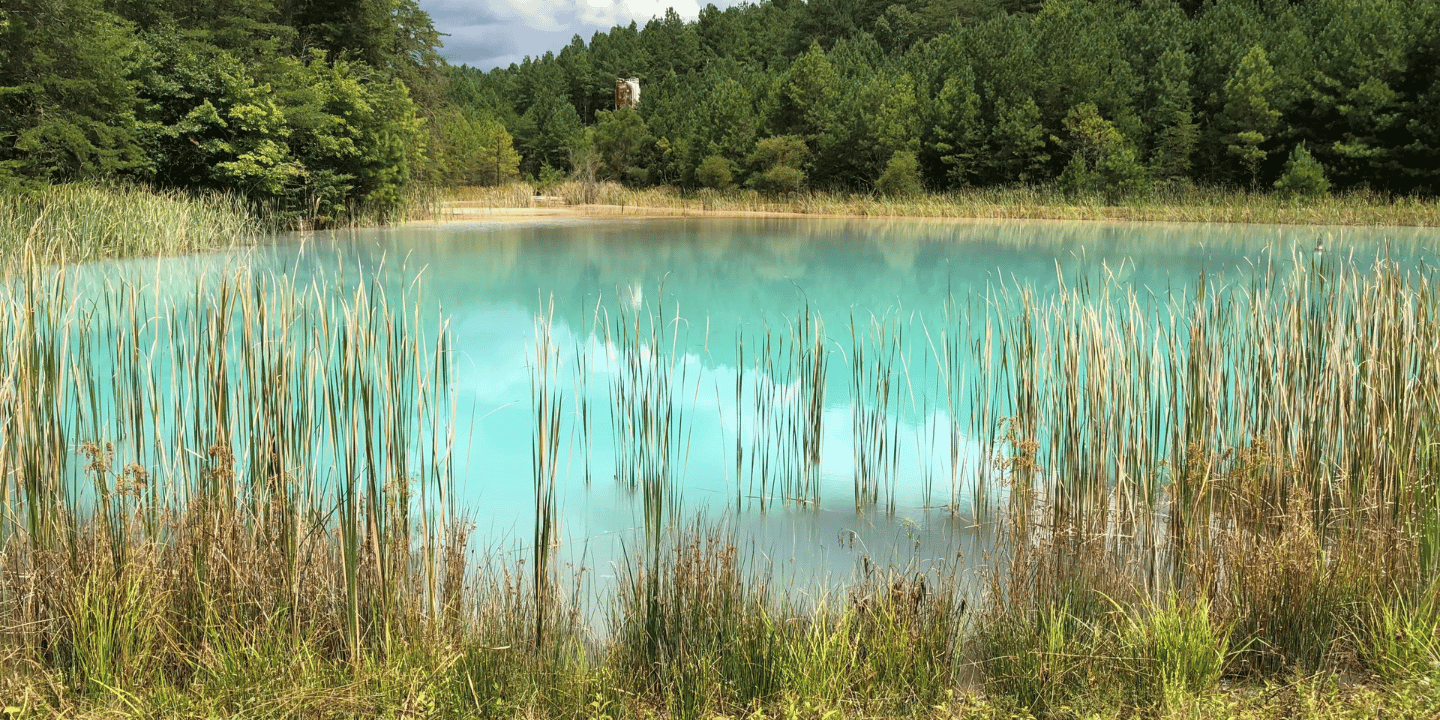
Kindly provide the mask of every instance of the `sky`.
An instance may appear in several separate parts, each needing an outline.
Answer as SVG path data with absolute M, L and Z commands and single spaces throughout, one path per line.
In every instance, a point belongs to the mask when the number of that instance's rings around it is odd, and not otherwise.
M 418 0 L 419 7 L 430 15 L 437 30 L 449 36 L 441 38 L 444 44 L 441 52 L 452 65 L 464 64 L 484 70 L 506 66 L 527 56 L 538 57 L 548 50 L 558 53 L 577 33 L 588 43 L 593 33 L 633 21 L 642 26 L 653 17 L 662 16 L 670 6 L 685 20 L 695 20 L 702 5 L 700 0 Z M 707 0 L 722 8 L 734 3 L 726 0 Z

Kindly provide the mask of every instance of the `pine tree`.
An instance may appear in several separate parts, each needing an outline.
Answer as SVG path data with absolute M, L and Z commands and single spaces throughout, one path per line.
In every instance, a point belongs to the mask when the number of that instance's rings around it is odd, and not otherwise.
M 1328 195 L 1329 183 L 1325 176 L 1323 167 L 1309 152 L 1303 142 L 1294 148 L 1286 164 L 1286 170 L 1274 186 L 1279 194 L 1285 198 L 1300 198 L 1311 199 Z
M 929 148 L 946 168 L 946 176 L 952 185 L 964 185 L 977 173 L 977 159 L 984 149 L 984 128 L 981 118 L 981 98 L 975 90 L 974 74 L 969 65 L 964 65 L 946 79 L 933 106 L 933 126 Z
M 1154 146 L 1150 164 L 1155 176 L 1162 179 L 1184 178 L 1190 170 L 1191 161 L 1199 136 L 1199 128 L 1194 118 L 1188 78 L 1190 73 L 1189 53 L 1180 48 L 1174 48 L 1163 53 L 1158 62 L 1155 92 L 1156 104 L 1153 115 L 1155 126 Z
M 1271 107 L 1269 98 L 1274 82 L 1274 72 L 1262 47 L 1256 45 L 1241 61 L 1224 87 L 1224 118 L 1233 132 L 1227 137 L 1227 152 L 1237 158 L 1250 173 L 1252 188 L 1258 180 L 1259 167 L 1269 153 L 1262 148 L 1282 114 Z

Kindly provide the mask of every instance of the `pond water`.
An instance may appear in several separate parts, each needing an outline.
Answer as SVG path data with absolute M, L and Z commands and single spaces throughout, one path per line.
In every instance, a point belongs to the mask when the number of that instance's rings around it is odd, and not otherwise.
M 632 487 L 617 450 L 664 470 L 681 516 L 726 521 L 741 541 L 778 574 L 805 582 L 849 577 L 861 556 L 885 565 L 954 560 L 978 568 L 993 537 L 978 524 L 974 484 L 987 454 L 945 397 L 943 348 L 958 318 L 998 296 L 1046 298 L 1065 288 L 1108 285 L 1157 300 L 1193 291 L 1198 276 L 1233 285 L 1313 259 L 1318 241 L 1326 257 L 1352 258 L 1359 265 L 1384 256 L 1412 265 L 1429 264 L 1440 237 L 1435 230 L 1115 223 L 742 219 L 709 218 L 456 223 L 290 236 L 243 257 L 251 264 L 307 282 L 347 282 L 379 275 L 398 288 L 421 278 L 423 317 L 448 317 L 455 387 L 454 471 L 459 509 L 475 523 L 477 545 L 523 558 L 534 534 L 534 389 L 538 329 L 546 326 L 555 354 L 550 384 L 560 395 L 557 489 L 560 559 L 603 580 L 643 542 L 643 488 Z M 152 274 L 182 288 L 215 257 L 103 265 L 106 275 Z M 865 465 L 877 499 L 857 503 L 856 465 Z M 658 407 L 672 423 L 660 439 L 642 426 Z M 824 376 L 803 375 L 820 357 Z M 626 441 L 627 431 L 653 439 Z
M 398 279 L 422 275 L 425 298 L 450 318 L 457 392 L 456 479 L 462 508 L 475 520 L 479 537 L 523 553 L 534 523 L 532 371 L 535 365 L 537 316 L 546 315 L 559 357 L 554 383 L 564 394 L 558 483 L 561 557 L 596 568 L 602 578 L 618 552 L 640 545 L 641 496 L 620 482 L 625 469 L 616 460 L 615 386 L 626 367 L 614 336 L 640 319 L 641 351 L 653 354 L 651 317 L 659 317 L 658 348 L 668 372 L 677 426 L 668 457 L 685 513 L 723 517 L 781 571 L 844 577 L 862 554 L 889 564 L 983 551 L 963 476 L 952 485 L 952 452 L 962 455 L 960 475 L 982 461 L 973 437 L 952 448 L 947 411 L 936 382 L 937 338 L 962 305 L 1002 289 L 1028 287 L 1041 299 L 1063 286 L 1109 281 L 1147 296 L 1190 291 L 1201 273 L 1232 283 L 1312 257 L 1318 241 L 1329 255 L 1364 261 L 1383 255 L 1423 264 L 1439 238 L 1433 230 L 1165 224 L 748 219 L 614 219 L 414 226 L 307 237 L 269 249 L 268 262 L 302 277 L 353 267 L 358 277 L 385 267 Z M 813 486 L 797 504 L 759 464 L 784 464 L 783 451 L 761 447 L 787 430 L 765 423 L 803 388 L 795 374 L 757 364 L 764 338 L 785 339 L 806 311 L 819 319 L 827 360 L 819 420 L 818 501 Z M 890 465 L 879 503 L 856 511 L 856 395 L 853 335 L 888 327 L 899 353 L 886 371 L 893 379 L 884 433 Z M 587 400 L 590 432 L 585 438 L 578 397 Z M 780 386 L 764 405 L 765 380 Z M 589 371 L 584 383 L 574 380 L 581 366 Z

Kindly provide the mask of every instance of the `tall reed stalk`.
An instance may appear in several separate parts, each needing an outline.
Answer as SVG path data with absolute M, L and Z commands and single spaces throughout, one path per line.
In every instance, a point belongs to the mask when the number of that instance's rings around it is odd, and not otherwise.
M 535 516 L 533 584 L 535 619 L 534 640 L 538 649 L 545 641 L 545 613 L 552 604 L 553 568 L 549 559 L 557 540 L 556 480 L 558 471 L 562 417 L 564 404 L 563 395 L 552 387 L 559 372 L 559 358 L 551 337 L 554 307 L 552 297 L 547 312 L 535 318 L 536 338 L 535 353 L 530 366 L 532 404 L 535 420 L 532 455 L 532 463 L 534 478 Z

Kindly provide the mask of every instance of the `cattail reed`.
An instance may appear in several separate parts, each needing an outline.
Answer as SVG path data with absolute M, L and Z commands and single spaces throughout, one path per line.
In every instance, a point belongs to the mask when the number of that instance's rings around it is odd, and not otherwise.
M 553 571 L 551 554 L 558 537 L 556 497 L 556 484 L 559 460 L 562 415 L 564 403 L 562 394 L 552 387 L 559 372 L 559 358 L 552 336 L 554 306 L 552 297 L 548 310 L 535 318 L 536 345 L 530 368 L 532 405 L 535 421 L 532 453 L 535 505 L 535 515 L 533 583 L 535 620 L 534 639 L 537 648 L 544 644 L 546 613 L 552 604 Z

